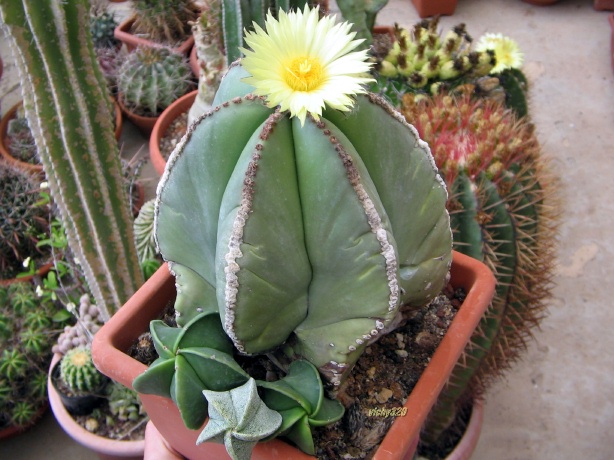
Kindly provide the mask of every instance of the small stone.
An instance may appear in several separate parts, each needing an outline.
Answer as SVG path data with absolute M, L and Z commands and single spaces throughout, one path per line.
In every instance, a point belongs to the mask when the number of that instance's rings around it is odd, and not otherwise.
M 375 399 L 376 399 L 378 403 L 382 404 L 387 402 L 393 395 L 393 391 L 387 388 L 385 388 L 375 395 Z
M 408 353 L 406 350 L 400 349 L 396 349 L 398 350 L 395 350 L 396 355 L 402 358 L 407 358 L 409 354 Z
M 373 379 L 375 375 L 376 369 L 376 367 L 374 366 L 370 368 L 366 371 L 367 375 L 370 379 Z

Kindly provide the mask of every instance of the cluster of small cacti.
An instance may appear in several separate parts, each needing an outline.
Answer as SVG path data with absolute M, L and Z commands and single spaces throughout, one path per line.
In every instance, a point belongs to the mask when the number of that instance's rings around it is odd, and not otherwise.
M 114 31 L 118 24 L 113 15 L 104 9 L 97 8 L 93 8 L 90 17 L 90 29 L 93 41 L 94 48 L 114 48 L 119 45 L 119 41 L 114 36 Z
M 106 383 L 107 379 L 104 375 L 99 372 L 92 361 L 91 350 L 89 346 L 79 346 L 69 350 L 62 358 L 60 362 L 60 377 L 63 383 L 75 393 L 94 393 L 99 392 Z
M 91 298 L 88 294 L 84 294 L 80 297 L 78 311 L 74 312 L 77 319 L 76 325 L 66 326 L 53 347 L 53 352 L 65 355 L 70 349 L 80 346 L 86 346 L 91 343 L 92 338 L 99 329 L 103 323 L 103 318 L 97 306 L 91 302 Z
M 134 0 L 133 3 L 136 18 L 132 27 L 132 33 L 152 41 L 170 46 L 175 46 L 186 39 L 191 33 L 191 23 L 197 20 L 200 13 L 198 6 L 194 0 Z
M 34 257 L 41 252 L 36 245 L 40 235 L 48 232 L 49 216 L 49 210 L 45 205 L 38 205 L 40 200 L 39 191 L 39 177 L 22 169 L 12 167 L 4 163 L 0 163 L 0 276 L 5 279 L 13 277 L 24 269 L 23 262 L 29 257 Z
M 508 368 L 526 347 L 527 340 L 544 314 L 545 302 L 550 294 L 553 273 L 558 211 L 554 177 L 541 151 L 532 125 L 524 119 L 519 119 L 501 103 L 492 100 L 475 98 L 469 94 L 441 95 L 416 101 L 415 95 L 406 94 L 403 99 L 402 113 L 430 145 L 437 165 L 450 190 L 448 205 L 454 237 L 455 249 L 483 261 L 491 268 L 497 279 L 496 293 L 491 304 L 472 339 L 473 345 L 467 348 L 464 359 L 453 374 L 446 390 L 442 393 L 421 438 L 425 442 L 433 442 L 452 419 L 451 413 L 458 403 L 470 402 L 473 396 L 481 394 L 489 383 Z
M 422 21 L 414 26 L 411 31 L 395 26 L 395 41 L 391 49 L 378 68 L 380 75 L 391 78 L 404 77 L 411 87 L 417 89 L 425 88 L 430 82 L 430 92 L 436 92 L 440 82 L 432 88 L 432 83 L 457 79 L 467 74 L 478 77 L 487 75 L 495 65 L 495 59 L 494 52 L 490 51 L 481 52 L 471 51 L 471 39 L 467 33 L 464 24 L 457 25 L 442 38 L 437 30 L 438 20 Z
M 181 55 L 174 53 L 169 48 L 160 48 L 140 47 L 128 54 L 118 70 L 117 81 L 117 88 L 122 101 L 127 108 L 143 116 L 158 116 L 164 109 L 181 96 L 187 93 L 193 86 L 192 74 L 185 58 Z
M 138 395 L 135 391 L 120 384 L 112 381 L 107 388 L 108 402 L 110 411 L 113 416 L 112 418 L 122 421 L 135 421 L 141 419 L 145 413 L 142 404 Z M 113 423 L 112 419 L 109 423 Z
M 47 299 L 42 299 L 38 297 L 32 284 L 28 282 L 17 282 L 5 287 L 0 287 L 0 429 L 9 426 L 27 426 L 46 403 L 47 366 L 51 358 L 51 347 L 56 335 L 53 331 L 53 324 L 51 318 L 55 312 L 55 306 Z

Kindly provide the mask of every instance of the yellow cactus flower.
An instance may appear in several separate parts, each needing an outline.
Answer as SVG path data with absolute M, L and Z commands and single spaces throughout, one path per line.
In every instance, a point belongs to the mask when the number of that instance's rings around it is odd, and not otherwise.
M 495 54 L 496 64 L 491 71 L 491 73 L 499 73 L 505 69 L 520 68 L 523 63 L 523 54 L 520 50 L 518 45 L 514 40 L 499 33 L 485 33 L 479 40 L 475 48 L 476 51 L 494 50 Z
M 242 66 L 251 74 L 243 81 L 255 87 L 255 94 L 265 96 L 269 107 L 279 106 L 282 111 L 290 111 L 290 115 L 298 117 L 303 126 L 308 112 L 318 121 L 325 105 L 343 111 L 349 111 L 353 105 L 352 96 L 366 91 L 363 85 L 371 81 L 368 74 L 371 65 L 366 62 L 367 51 L 353 51 L 364 40 L 354 40 L 355 33 L 350 31 L 350 23 L 335 24 L 335 16 L 319 17 L 319 8 L 311 9 L 306 5 L 303 11 L 279 12 L 279 20 L 275 19 L 269 11 L 265 24 L 266 31 L 254 23 L 255 31 L 246 33 L 245 40 L 250 49 L 242 48 L 244 55 Z

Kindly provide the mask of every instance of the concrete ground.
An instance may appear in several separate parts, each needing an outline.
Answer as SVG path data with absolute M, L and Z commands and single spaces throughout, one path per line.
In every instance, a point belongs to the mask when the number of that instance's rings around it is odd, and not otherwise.
M 517 0 L 459 0 L 455 15 L 441 19 L 442 30 L 464 21 L 470 34 L 477 38 L 486 32 L 500 32 L 515 39 L 525 54 L 524 69 L 530 80 L 530 110 L 545 154 L 553 158 L 554 167 L 561 178 L 561 194 L 564 202 L 563 223 L 561 227 L 556 284 L 547 316 L 521 361 L 496 384 L 487 395 L 484 426 L 473 460 L 532 460 L 583 459 L 604 460 L 614 458 L 614 343 L 612 302 L 604 285 L 614 273 L 614 245 L 611 239 L 614 225 L 614 188 L 614 76 L 611 63 L 609 13 L 594 11 L 592 0 L 564 0 L 551 7 L 535 7 Z M 61 431 L 50 413 L 41 423 L 20 437 L 0 442 L 0 458 L 17 460 L 38 458 L 83 460 L 95 458 L 93 454 L 77 445 Z M 12 58 L 4 44 L 0 50 L 5 63 L 5 73 L 0 84 L 0 99 L 3 114 L 21 97 Z M 378 23 L 411 26 L 419 19 L 410 0 L 391 0 L 378 18 Z M 146 140 L 126 121 L 123 136 L 127 151 L 137 151 Z M 146 145 L 140 153 L 147 154 Z

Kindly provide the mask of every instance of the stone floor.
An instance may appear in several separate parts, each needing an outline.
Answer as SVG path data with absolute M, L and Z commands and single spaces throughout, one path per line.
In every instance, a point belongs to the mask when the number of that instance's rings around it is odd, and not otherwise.
M 614 191 L 614 81 L 611 62 L 609 12 L 594 11 L 592 0 L 564 0 L 551 7 L 532 6 L 517 0 L 459 0 L 455 15 L 442 18 L 441 27 L 445 30 L 460 22 L 465 22 L 470 33 L 476 38 L 486 32 L 500 32 L 515 39 L 525 54 L 524 69 L 530 80 L 530 110 L 545 154 L 553 158 L 553 166 L 561 178 L 561 192 L 564 204 L 555 288 L 548 315 L 523 358 L 487 395 L 484 427 L 473 460 L 534 460 L 583 459 L 604 460 L 614 458 L 614 351 L 614 311 L 603 282 L 614 276 L 614 201 L 608 198 Z M 50 413 L 26 435 L 0 442 L 0 459 L 93 459 L 94 455 L 77 445 L 61 431 Z M 0 53 L 5 62 L 5 73 L 0 84 L 0 100 L 3 113 L 21 98 L 15 69 L 6 46 L 1 44 Z M 410 26 L 419 20 L 410 0 L 391 0 L 378 18 L 378 23 Z M 127 121 L 122 138 L 126 151 L 147 154 L 146 146 L 139 150 L 145 140 Z

